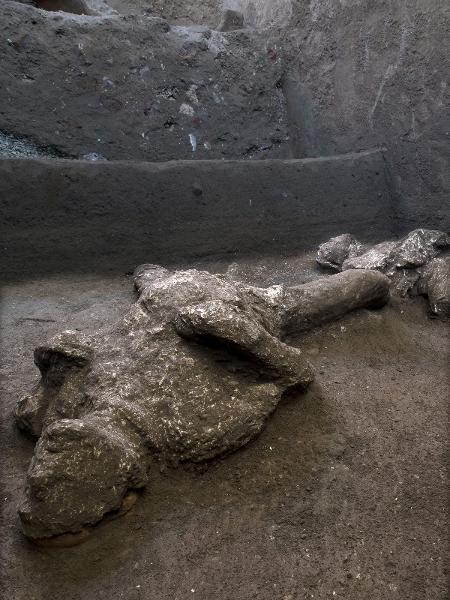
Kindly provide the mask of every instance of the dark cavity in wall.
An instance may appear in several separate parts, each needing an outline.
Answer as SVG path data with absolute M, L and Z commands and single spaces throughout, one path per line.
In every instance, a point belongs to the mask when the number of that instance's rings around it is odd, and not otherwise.
M 36 0 L 32 3 L 38 8 L 49 11 L 61 11 L 74 14 L 83 15 L 88 15 L 89 11 L 86 6 L 83 0 Z

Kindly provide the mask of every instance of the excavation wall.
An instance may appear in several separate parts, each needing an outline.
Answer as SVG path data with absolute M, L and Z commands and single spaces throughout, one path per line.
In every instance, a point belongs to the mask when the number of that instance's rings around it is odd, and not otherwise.
M 207 253 L 297 251 L 335 233 L 351 230 L 363 236 L 386 237 L 392 229 L 399 234 L 420 226 L 450 229 L 450 130 L 448 73 L 450 69 L 449 5 L 445 0 L 389 2 L 385 0 L 235 0 L 179 3 L 154 0 L 89 0 L 89 6 L 99 9 L 88 16 L 39 10 L 30 4 L 4 0 L 0 4 L 0 20 L 4 25 L 0 71 L 0 156 L 49 156 L 81 159 L 105 158 L 110 162 L 12 162 L 3 164 L 4 179 L 0 182 L 9 238 L 8 272 L 86 268 L 97 251 L 96 264 L 131 266 L 142 260 L 168 261 Z M 214 30 L 224 6 L 243 11 L 246 28 L 225 33 Z M 381 156 L 350 154 L 377 147 L 384 147 L 389 174 L 389 194 L 381 177 Z M 161 161 L 160 166 L 136 161 Z M 315 157 L 313 163 L 296 160 Z
M 177 161 L 165 163 L 86 161 L 47 159 L 5 159 L 0 162 L 1 229 L 0 234 L 4 247 L 2 271 L 5 277 L 33 277 L 43 273 L 69 271 L 127 271 L 144 262 L 167 264 L 188 262 L 207 255 L 287 254 L 306 249 L 311 250 L 320 242 L 335 234 L 349 231 L 366 240 L 381 240 L 395 234 L 395 200 L 391 195 L 383 156 L 381 150 L 322 159 L 247 161 Z
M 199 26 L 171 26 L 162 18 L 147 15 L 85 16 L 47 11 L 6 0 L 0 4 L 0 23 L 4 24 L 0 50 L 0 131 L 42 146 L 50 146 L 66 157 L 77 158 L 98 154 L 109 160 L 133 159 L 155 161 L 205 159 L 291 158 L 292 154 L 281 80 L 292 56 L 289 46 L 277 33 L 246 30 L 223 33 Z
M 298 45 L 298 63 L 286 79 L 291 134 L 296 140 L 295 156 L 315 156 L 359 150 L 381 144 L 389 149 L 387 155 L 402 207 L 402 225 L 405 232 L 418 224 L 445 229 L 450 228 L 450 137 L 450 88 L 447 81 L 450 68 L 450 3 L 446 0 L 297 0 L 292 3 L 294 14 L 291 22 Z

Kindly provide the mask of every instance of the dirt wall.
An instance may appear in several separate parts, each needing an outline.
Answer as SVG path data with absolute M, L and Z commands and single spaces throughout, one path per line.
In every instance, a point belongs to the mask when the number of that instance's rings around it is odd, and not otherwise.
M 206 256 L 286 255 L 314 248 L 332 235 L 348 231 L 366 240 L 383 240 L 395 233 L 395 214 L 381 151 L 322 159 L 271 161 L 177 161 L 167 163 L 84 161 L 25 159 L 8 159 L 0 161 L 0 195 L 3 199 L 0 212 L 0 237 L 3 241 L 2 272 L 5 278 L 32 278 L 44 273 L 79 272 L 100 272 L 123 273 L 141 263 L 178 264 Z
M 226 0 L 223 5 L 243 11 L 247 26 L 256 27 L 223 34 L 202 26 L 181 26 L 176 23 L 192 21 L 212 25 L 222 9 L 219 3 L 163 3 L 146 1 L 108 0 L 123 15 L 91 17 L 50 13 L 6 0 L 0 5 L 0 19 L 5 23 L 0 71 L 0 132 L 51 149 L 54 155 L 80 158 L 98 154 L 110 160 L 137 159 L 156 161 L 202 159 L 281 159 L 336 155 L 383 146 L 394 186 L 399 227 L 403 233 L 420 226 L 450 230 L 450 127 L 448 75 L 450 71 L 450 8 L 445 1 L 404 0 L 394 3 L 384 0 L 275 0 Z M 162 11 L 169 22 L 154 17 Z M 257 28 L 275 26 L 270 31 Z
M 298 29 L 294 34 L 298 45 L 298 64 L 284 83 L 288 99 L 291 135 L 295 138 L 295 156 L 315 156 L 359 150 L 379 144 L 388 147 L 387 155 L 402 207 L 401 213 L 405 232 L 418 224 L 448 229 L 450 225 L 449 197 L 450 193 L 450 109 L 448 75 L 450 71 L 450 5 L 444 0 L 404 0 L 397 2 L 385 0 L 303 0 L 294 2 L 292 26 Z
M 29 140 L 39 146 L 51 146 L 67 157 L 81 158 L 87 154 L 99 154 L 109 160 L 137 159 L 159 161 L 183 159 L 252 158 L 284 158 L 292 156 L 283 94 L 279 84 L 292 56 L 279 34 L 246 30 L 222 33 L 199 26 L 194 27 L 170 26 L 168 22 L 151 15 L 82 16 L 65 13 L 53 13 L 6 0 L 0 4 L 0 23 L 5 24 L 1 41 L 0 84 L 0 132 Z

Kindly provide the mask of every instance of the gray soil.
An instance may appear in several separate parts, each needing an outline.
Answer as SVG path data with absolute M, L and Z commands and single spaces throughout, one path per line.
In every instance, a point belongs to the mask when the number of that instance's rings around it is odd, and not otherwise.
M 425 300 L 394 302 L 379 312 L 361 311 L 291 342 L 304 349 L 316 369 L 316 382 L 307 394 L 286 399 L 271 417 L 263 434 L 247 447 L 223 459 L 195 469 L 154 470 L 147 488 L 127 516 L 98 526 L 83 545 L 63 550 L 35 547 L 20 532 L 16 506 L 34 446 L 13 427 L 12 413 L 16 400 L 39 378 L 31 356 L 35 346 L 52 334 L 68 327 L 88 331 L 119 317 L 133 298 L 131 280 L 125 276 L 60 276 L 2 287 L 2 445 L 0 470 L 3 476 L 2 510 L 2 598 L 18 600 L 70 600 L 113 599 L 292 600 L 312 598 L 431 600 L 448 598 L 444 565 L 446 537 L 446 450 L 449 329 L 441 322 L 428 318 Z M 233 265 L 230 270 L 239 278 L 261 285 L 280 282 L 299 283 L 317 276 L 311 256 L 281 261 L 262 259 Z M 215 272 L 227 269 L 226 263 L 211 264 L 202 266 Z

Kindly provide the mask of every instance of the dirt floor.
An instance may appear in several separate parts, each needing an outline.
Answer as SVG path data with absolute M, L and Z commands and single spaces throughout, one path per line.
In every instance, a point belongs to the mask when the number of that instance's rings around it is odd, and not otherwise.
M 396 302 L 378 312 L 360 311 L 338 322 L 291 341 L 305 350 L 316 369 L 316 382 L 307 394 L 286 399 L 267 423 L 264 433 L 246 448 L 202 468 L 154 471 L 149 485 L 133 509 L 125 517 L 100 525 L 83 545 L 63 550 L 39 548 L 29 543 L 21 534 L 15 509 L 34 446 L 13 427 L 12 413 L 16 400 L 39 377 L 32 358 L 33 348 L 49 335 L 68 327 L 88 330 L 116 319 L 134 297 L 129 276 L 108 278 L 93 275 L 89 277 L 62 277 L 5 286 L 2 291 L 2 444 L 0 462 L 2 480 L 2 598 L 13 600 L 230 600 L 365 599 L 431 600 L 448 598 L 445 566 L 447 509 L 446 451 L 448 382 L 449 328 L 427 316 L 425 301 Z M 260 284 L 302 282 L 315 276 L 312 259 L 308 258 L 235 264 L 227 269 L 236 276 Z M 225 270 L 226 264 L 209 264 L 211 270 Z

